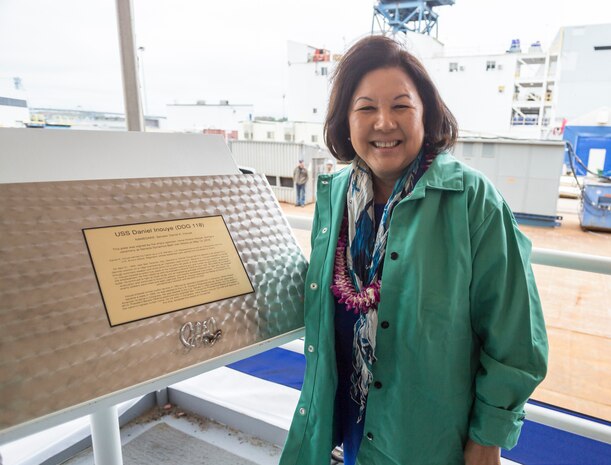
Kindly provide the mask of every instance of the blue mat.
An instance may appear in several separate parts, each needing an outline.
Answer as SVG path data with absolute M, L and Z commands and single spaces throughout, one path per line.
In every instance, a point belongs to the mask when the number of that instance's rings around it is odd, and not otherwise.
M 510 451 L 502 451 L 502 456 L 516 462 L 527 465 L 611 465 L 611 445 L 596 441 L 530 421 L 525 421 L 523 426 L 518 445 Z
M 502 457 L 524 465 L 611 465 L 611 445 L 589 439 L 530 421 L 525 421 L 518 445 L 510 451 L 502 451 Z M 292 388 L 301 390 L 305 368 L 305 357 L 301 354 L 280 348 L 276 348 L 227 366 L 242 373 Z M 567 411 L 557 407 L 550 407 L 555 410 L 590 419 L 586 416 Z M 591 419 L 609 426 L 610 423 L 599 419 Z M 531 403 L 548 407 L 535 401 Z
M 305 358 L 303 354 L 298 353 L 280 348 L 275 348 L 262 353 L 234 363 L 226 366 L 227 367 L 255 377 L 299 390 L 302 388 L 303 380 L 305 369 Z

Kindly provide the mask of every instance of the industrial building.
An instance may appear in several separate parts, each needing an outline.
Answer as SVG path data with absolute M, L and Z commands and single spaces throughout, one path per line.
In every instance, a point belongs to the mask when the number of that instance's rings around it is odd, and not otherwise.
M 30 117 L 26 96 L 22 86 L 21 79 L 14 77 L 0 77 L 0 127 L 25 127 L 25 123 L 29 121 Z
M 176 132 L 198 132 L 202 133 L 206 130 L 217 130 L 229 134 L 228 139 L 236 138 L 242 121 L 252 121 L 254 114 L 254 106 L 251 104 L 239 104 L 223 100 L 214 103 L 200 100 L 194 103 L 173 103 L 167 105 L 167 122 L 168 130 Z
M 507 49 L 491 54 L 447 54 L 443 44 L 433 37 L 409 31 L 396 38 L 405 41 L 408 49 L 421 58 L 437 85 L 443 98 L 457 118 L 461 131 L 469 135 L 512 137 L 535 139 L 559 138 L 560 129 L 566 124 L 605 105 L 611 105 L 611 48 L 611 24 L 563 27 L 546 51 L 537 43 L 522 48 L 518 39 Z M 315 48 L 304 45 L 288 43 L 289 71 L 288 120 L 323 123 L 328 95 L 328 79 L 340 54 L 326 50 L 314 56 Z M 307 98 L 301 91 L 308 88 Z

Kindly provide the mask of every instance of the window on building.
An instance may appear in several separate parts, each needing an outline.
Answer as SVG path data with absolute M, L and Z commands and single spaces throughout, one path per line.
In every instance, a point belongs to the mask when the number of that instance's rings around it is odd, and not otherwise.
M 495 158 L 496 154 L 496 144 L 492 143 L 483 143 L 482 148 L 482 157 L 485 158 Z
M 462 155 L 466 158 L 469 158 L 473 156 L 473 149 L 474 143 L 468 142 L 464 142 L 462 145 L 463 151 Z
M 271 186 L 277 186 L 277 177 L 275 176 L 265 175 L 266 178 L 268 182 Z
M 275 139 L 275 135 L 273 131 L 268 131 L 267 134 L 267 139 L 269 140 L 273 140 Z
M 321 67 L 321 69 L 320 73 L 322 76 L 326 76 L 328 73 L 328 68 L 326 67 Z
M 280 184 L 282 187 L 286 187 L 293 188 L 294 186 L 292 177 L 279 177 L 280 183 Z
M 284 137 L 285 141 L 288 142 L 293 142 L 294 138 L 295 137 L 291 134 L 290 133 L 286 133 Z
M 317 143 L 318 141 L 318 136 L 316 135 L 311 135 L 311 142 L 313 143 Z
M 456 62 L 450 62 L 449 65 L 449 72 L 457 72 L 458 70 L 458 63 Z
M 487 61 L 486 64 L 486 71 L 488 71 L 496 69 L 496 62 L 494 61 Z
M 313 114 L 316 114 L 317 112 L 317 108 L 313 108 Z

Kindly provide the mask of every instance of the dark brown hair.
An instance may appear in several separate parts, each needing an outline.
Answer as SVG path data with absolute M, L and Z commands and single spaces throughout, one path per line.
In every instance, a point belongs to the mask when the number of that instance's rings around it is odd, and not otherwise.
M 398 67 L 406 72 L 414 82 L 423 103 L 424 111 L 424 127 L 425 131 L 424 142 L 428 153 L 438 154 L 451 148 L 456 141 L 458 128 L 456 120 L 441 98 L 432 80 L 419 60 L 402 47 L 399 43 L 387 36 L 370 36 L 360 40 L 350 48 L 340 61 L 333 75 L 329 105 L 324 127 L 325 142 L 331 153 L 340 160 L 349 161 L 355 157 L 356 153 L 349 139 L 349 131 L 348 114 L 354 92 L 365 75 L 370 72 L 382 68 Z

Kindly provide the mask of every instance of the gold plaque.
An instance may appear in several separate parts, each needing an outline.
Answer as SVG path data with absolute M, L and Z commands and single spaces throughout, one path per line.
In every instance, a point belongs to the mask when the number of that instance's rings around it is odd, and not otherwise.
M 222 216 L 211 216 L 194 218 L 83 229 L 83 231 L 110 325 L 114 326 L 254 292 L 252 285 Z

